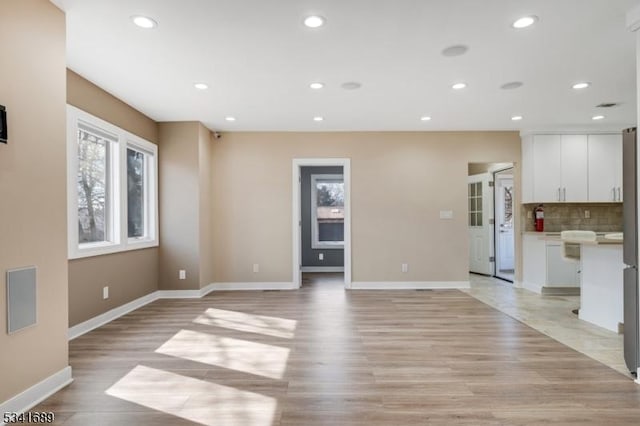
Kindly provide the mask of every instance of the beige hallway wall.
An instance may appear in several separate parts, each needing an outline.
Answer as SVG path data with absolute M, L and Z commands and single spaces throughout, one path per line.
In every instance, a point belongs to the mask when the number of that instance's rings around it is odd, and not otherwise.
M 514 162 L 516 169 L 516 188 L 519 195 L 520 138 L 516 132 L 441 132 L 419 133 L 411 132 L 339 133 L 225 133 L 221 139 L 213 141 L 212 158 L 212 200 L 214 267 L 215 282 L 292 281 L 292 171 L 292 158 L 342 157 L 351 158 L 352 199 L 352 261 L 353 281 L 466 281 L 468 268 L 467 197 L 467 172 L 469 162 Z M 453 210 L 454 220 L 440 220 L 440 210 Z M 409 273 L 401 273 L 401 263 L 409 263 Z M 260 273 L 252 273 L 253 263 L 260 263 Z M 520 244 L 518 235 L 516 243 L 518 257 Z M 519 196 L 515 202 L 519 209 Z
M 64 14 L 51 3 L 44 0 L 3 0 L 0 5 L 0 36 L 3 60 L 0 70 L 0 102 L 7 108 L 9 140 L 7 145 L 0 143 L 0 404 L 68 366 L 67 323 L 68 319 L 67 284 L 66 163 L 65 22 Z M 37 325 L 8 335 L 6 317 L 6 270 L 27 266 L 37 266 Z
M 73 326 L 152 292 L 158 289 L 159 248 L 148 248 L 137 250 L 73 260 L 69 260 L 69 326 Z M 98 117 L 156 144 L 158 140 L 158 126 L 156 122 L 82 77 L 71 70 L 67 70 L 67 103 Z M 102 288 L 109 285 L 110 298 L 105 300 L 102 297 Z

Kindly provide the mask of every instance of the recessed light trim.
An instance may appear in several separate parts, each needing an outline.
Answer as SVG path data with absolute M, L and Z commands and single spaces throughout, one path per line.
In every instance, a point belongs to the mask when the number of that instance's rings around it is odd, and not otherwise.
M 314 118 L 313 116 L 313 121 L 319 122 L 324 121 L 324 117 L 320 116 L 315 116 Z
M 424 122 L 427 121 L 431 121 L 432 119 L 432 117 L 430 116 L 423 116 L 419 118 L 421 119 L 420 120 Z
M 467 84 L 463 82 L 458 82 L 460 83 L 456 83 L 451 86 L 453 90 L 461 90 L 466 88 L 467 86 Z
M 529 15 L 531 16 L 525 16 L 518 19 L 512 23 L 512 27 L 516 29 L 521 29 L 529 27 L 536 23 L 538 21 L 538 17 L 534 15 Z
M 198 83 L 194 83 L 194 87 L 199 90 L 207 90 L 209 86 L 205 83 L 199 82 Z
M 586 88 L 590 87 L 591 83 L 589 82 L 579 82 L 572 85 L 572 88 L 576 90 L 586 89 Z
M 514 121 L 519 121 L 523 119 L 523 116 L 521 115 L 515 115 L 511 117 L 511 120 Z
M 356 90 L 361 88 L 362 86 L 362 84 L 358 82 L 352 81 L 348 82 L 346 82 L 341 85 L 341 87 L 345 90 Z
M 499 87 L 504 90 L 512 90 L 517 89 L 523 86 L 524 83 L 519 81 L 515 81 L 511 82 L 508 82 Z
M 596 115 L 592 117 L 592 120 L 596 121 L 604 119 L 606 117 L 603 115 Z
M 304 20 L 304 25 L 310 28 L 317 28 L 321 27 L 326 23 L 326 19 L 324 17 L 317 15 L 313 15 L 306 17 Z
M 135 25 L 141 28 L 146 29 L 152 29 L 158 26 L 157 22 L 151 18 L 144 16 L 140 15 L 136 15 L 131 17 L 131 19 Z
M 225 120 L 229 122 L 233 122 L 236 121 L 236 118 L 232 116 L 227 116 L 226 115 Z
M 468 52 L 469 48 L 468 46 L 464 45 L 454 45 L 446 48 L 442 50 L 441 54 L 446 57 L 454 57 L 463 55 Z
M 318 82 L 313 82 L 309 84 L 309 86 L 311 89 L 318 90 L 324 88 L 324 83 Z

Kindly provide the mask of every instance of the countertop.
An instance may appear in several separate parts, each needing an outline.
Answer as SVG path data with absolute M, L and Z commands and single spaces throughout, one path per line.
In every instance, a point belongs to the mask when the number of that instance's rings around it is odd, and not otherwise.
M 610 232 L 608 233 L 596 233 L 596 241 L 572 240 L 565 240 L 567 242 L 575 244 L 598 245 L 619 245 L 623 244 L 623 239 L 612 239 L 604 238 L 604 235 L 609 234 L 618 234 L 615 232 Z M 556 241 L 560 242 L 560 232 L 524 232 L 524 235 L 538 236 L 540 240 L 552 241 Z

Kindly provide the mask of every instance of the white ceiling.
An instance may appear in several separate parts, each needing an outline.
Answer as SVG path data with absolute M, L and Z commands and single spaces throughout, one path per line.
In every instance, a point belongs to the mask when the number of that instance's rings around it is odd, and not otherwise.
M 225 131 L 444 130 L 486 130 L 619 129 L 636 123 L 635 36 L 625 28 L 625 16 L 638 0 L 172 0 L 52 0 L 67 13 L 68 67 L 158 121 L 199 120 L 212 129 Z M 149 15 L 160 24 L 153 30 L 142 30 L 131 23 L 131 15 Z M 540 17 L 536 25 L 519 31 L 510 27 L 515 18 L 531 14 Z M 304 16 L 314 13 L 324 16 L 328 22 L 320 29 L 307 29 L 302 23 Z M 440 51 L 456 43 L 470 46 L 467 55 L 445 58 Z M 570 88 L 574 81 L 592 81 L 591 88 L 578 92 Z M 513 80 L 525 82 L 519 90 L 502 90 L 498 87 Z M 340 88 L 342 82 L 361 81 L 362 89 L 349 91 Z M 594 107 L 601 102 L 620 102 L 618 107 L 602 111 Z M 313 91 L 307 85 L 315 80 L 326 83 L 324 90 Z M 466 90 L 455 91 L 449 86 L 458 81 L 469 83 Z M 208 91 L 195 90 L 194 82 L 208 82 Z M 590 118 L 601 111 L 607 119 L 595 122 Z M 511 115 L 524 115 L 524 121 L 511 122 Z M 230 124 L 223 117 L 232 115 L 238 119 Z M 419 121 L 422 115 L 433 116 L 430 122 Z M 324 122 L 313 122 L 313 116 L 324 116 Z

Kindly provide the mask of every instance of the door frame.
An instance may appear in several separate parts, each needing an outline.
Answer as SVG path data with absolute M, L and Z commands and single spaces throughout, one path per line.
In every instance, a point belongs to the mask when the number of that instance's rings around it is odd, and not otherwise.
M 492 171 L 494 186 L 493 185 L 494 221 L 494 225 L 493 235 L 494 243 L 493 245 L 495 262 L 494 265 L 494 277 L 513 283 L 515 283 L 515 271 L 517 262 L 515 254 L 516 252 L 515 236 L 516 230 L 516 218 L 515 209 L 516 205 L 514 196 L 516 191 L 515 184 L 515 167 L 512 163 L 511 167 L 501 168 Z M 498 197 L 496 188 L 497 176 L 498 175 L 507 171 L 511 171 L 511 177 L 513 184 L 512 204 L 513 224 L 513 240 L 514 268 L 513 277 L 511 280 L 499 275 L 499 248 L 500 244 L 499 227 L 498 222 L 496 219 L 497 214 L 496 209 L 498 202 Z
M 292 161 L 292 247 L 293 251 L 292 260 L 292 277 L 294 288 L 301 288 L 301 254 L 302 246 L 301 237 L 301 168 L 313 166 L 340 166 L 343 168 L 344 190 L 344 207 L 345 211 L 344 226 L 344 280 L 346 289 L 350 289 L 352 281 L 351 266 L 351 187 L 350 158 L 294 158 Z

